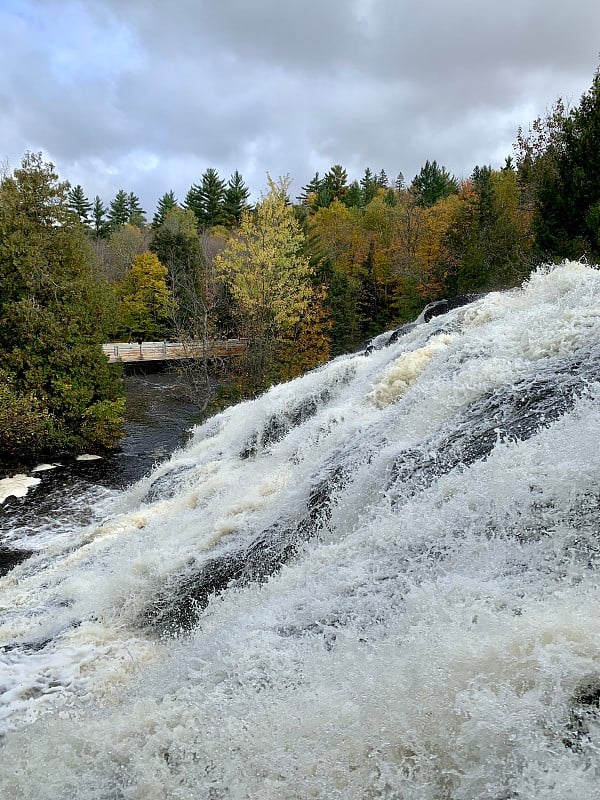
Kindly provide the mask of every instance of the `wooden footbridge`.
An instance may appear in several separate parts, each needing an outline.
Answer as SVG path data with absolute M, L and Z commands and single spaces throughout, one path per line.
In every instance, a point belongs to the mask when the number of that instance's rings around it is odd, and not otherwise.
M 174 360 L 213 358 L 226 358 L 243 353 L 247 347 L 246 339 L 227 339 L 208 342 L 195 341 L 183 342 L 172 342 L 168 341 L 133 343 L 111 343 L 102 345 L 103 351 L 108 358 L 110 363 L 124 363 L 168 361 Z

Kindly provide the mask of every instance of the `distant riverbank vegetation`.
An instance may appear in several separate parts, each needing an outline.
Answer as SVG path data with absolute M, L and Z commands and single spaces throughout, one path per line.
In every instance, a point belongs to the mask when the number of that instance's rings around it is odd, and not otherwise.
M 27 153 L 18 169 L 0 180 L 0 461 L 24 461 L 54 454 L 109 450 L 117 446 L 122 432 L 124 401 L 118 366 L 109 365 L 100 348 L 101 342 L 173 339 L 198 343 L 231 336 L 248 340 L 247 354 L 221 366 L 221 402 L 256 395 L 273 383 L 292 378 L 398 324 L 413 318 L 426 303 L 458 294 L 509 288 L 520 283 L 537 263 L 572 258 L 600 259 L 600 79 L 597 72 L 591 87 L 574 109 L 557 101 L 546 117 L 535 120 L 528 131 L 518 130 L 514 152 L 500 169 L 478 164 L 467 179 L 459 180 L 434 160 L 428 160 L 410 182 L 367 167 L 360 178 L 351 179 L 341 163 L 313 176 L 292 199 L 290 178 L 271 179 L 255 206 L 239 171 L 226 180 L 209 167 L 181 200 L 169 189 L 159 199 L 151 220 L 134 193 L 122 188 L 107 205 L 98 196 L 89 200 L 83 187 L 62 182 L 41 154 Z M 209 373 L 216 365 L 199 362 L 189 371 L 198 404 L 205 409 L 212 401 Z

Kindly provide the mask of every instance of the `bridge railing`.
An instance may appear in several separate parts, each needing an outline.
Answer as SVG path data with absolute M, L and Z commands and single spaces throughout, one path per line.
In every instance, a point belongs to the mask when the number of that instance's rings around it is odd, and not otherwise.
M 205 342 L 192 340 L 188 342 L 175 342 L 167 341 L 132 343 L 108 343 L 101 346 L 110 363 L 119 362 L 154 361 L 169 360 L 198 359 L 206 357 L 226 357 L 240 354 L 247 349 L 247 341 L 243 339 L 228 339 Z

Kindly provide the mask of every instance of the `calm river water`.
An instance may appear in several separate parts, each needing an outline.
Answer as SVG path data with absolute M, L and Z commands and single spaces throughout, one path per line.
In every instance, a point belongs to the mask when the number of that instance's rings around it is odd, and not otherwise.
M 157 464 L 186 442 L 190 429 L 198 418 L 198 409 L 186 396 L 185 386 L 178 374 L 169 371 L 129 374 L 124 377 L 127 394 L 125 437 L 120 451 L 109 458 L 90 460 L 61 460 L 51 469 L 27 472 L 41 482 L 30 489 L 25 497 L 9 497 L 0 507 L 0 574 L 13 563 L 14 551 L 34 551 L 44 547 L 54 536 L 79 527 L 102 515 L 103 507 L 116 492 L 144 476 Z

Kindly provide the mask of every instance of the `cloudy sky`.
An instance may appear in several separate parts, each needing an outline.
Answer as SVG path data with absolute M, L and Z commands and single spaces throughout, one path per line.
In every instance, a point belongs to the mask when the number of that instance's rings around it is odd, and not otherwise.
M 361 177 L 366 165 L 393 178 L 401 171 L 409 182 L 426 159 L 438 161 L 459 177 L 467 177 L 476 163 L 500 166 L 511 152 L 518 126 L 526 127 L 560 96 L 575 105 L 590 85 L 600 58 L 600 2 L 594 0 L 243 0 L 0 0 L 2 47 L 0 78 L 0 157 L 14 168 L 26 150 L 41 151 L 56 164 L 61 178 L 80 184 L 91 199 L 97 194 L 107 203 L 120 188 L 137 193 L 150 217 L 159 197 L 172 188 L 180 200 L 208 166 L 215 166 L 225 179 L 238 168 L 256 197 L 266 184 L 266 174 L 292 176 L 296 192 L 318 171 L 322 174 L 334 163 L 342 163 L 352 179 Z

